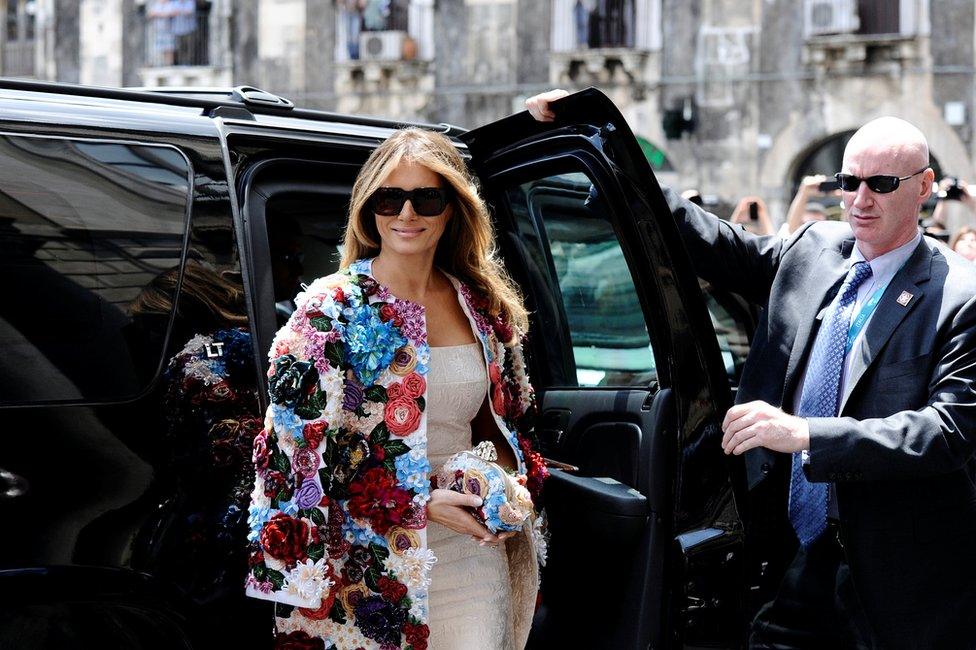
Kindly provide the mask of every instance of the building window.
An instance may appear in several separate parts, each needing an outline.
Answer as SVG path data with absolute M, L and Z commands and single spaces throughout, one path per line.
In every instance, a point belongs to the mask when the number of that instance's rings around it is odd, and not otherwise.
M 429 60 L 433 58 L 433 32 L 434 0 L 337 0 L 337 36 L 335 57 L 337 61 L 364 60 L 384 60 L 389 61 L 414 59 Z
M 660 0 L 554 0 L 552 15 L 552 46 L 554 51 L 576 51 L 588 49 L 621 48 L 659 49 L 661 42 Z
M 3 74 L 7 76 L 33 76 L 35 68 L 35 30 L 36 0 L 8 0 L 6 4 L 5 20 L 6 24 L 3 46 Z
M 807 37 L 812 37 L 842 34 L 853 34 L 867 36 L 905 35 L 910 36 L 925 31 L 919 20 L 921 14 L 918 0 L 806 0 L 804 7 L 805 29 Z
M 145 5 L 146 55 L 146 67 L 191 66 L 209 66 L 209 25 L 210 3 L 193 0 L 149 0 Z

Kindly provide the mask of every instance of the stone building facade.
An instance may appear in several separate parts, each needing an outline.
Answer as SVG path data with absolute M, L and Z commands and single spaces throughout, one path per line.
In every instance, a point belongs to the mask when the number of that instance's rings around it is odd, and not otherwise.
M 302 105 L 346 112 L 474 126 L 518 110 L 527 95 L 555 86 L 573 89 L 594 85 L 606 91 L 621 108 L 664 181 L 734 201 L 747 193 L 765 196 L 780 220 L 800 176 L 810 171 L 834 172 L 845 137 L 866 120 L 885 114 L 899 115 L 917 124 L 930 139 L 932 153 L 942 171 L 976 181 L 973 131 L 976 3 L 967 0 L 513 0 L 0 0 L 6 22 L 0 38 L 0 61 L 4 75 L 119 86 L 254 85 L 285 96 Z

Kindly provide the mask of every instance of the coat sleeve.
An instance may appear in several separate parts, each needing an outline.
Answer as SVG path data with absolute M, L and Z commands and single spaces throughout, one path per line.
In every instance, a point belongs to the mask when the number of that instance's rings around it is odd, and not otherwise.
M 765 304 L 769 295 L 774 277 L 785 249 L 801 235 L 802 231 L 787 241 L 776 235 L 760 236 L 750 233 L 739 225 L 735 225 L 721 219 L 682 197 L 671 188 L 661 187 L 697 274 L 719 288 L 739 294 L 754 304 Z
M 333 434 L 341 425 L 344 385 L 340 365 L 343 344 L 340 296 L 325 278 L 315 283 L 296 299 L 297 309 L 276 336 L 270 352 L 269 387 L 269 405 L 263 430 L 256 439 L 254 448 L 255 482 L 249 509 L 249 570 L 245 585 L 247 595 L 301 607 L 318 608 L 334 583 L 324 541 L 328 512 L 326 495 L 330 478 L 322 457 Z
M 807 470 L 810 481 L 862 480 L 867 481 L 912 479 L 948 473 L 961 468 L 972 458 L 976 447 L 976 315 L 976 298 L 968 301 L 953 318 L 937 354 L 940 360 L 935 364 L 929 384 L 929 399 L 923 408 L 898 412 L 887 417 L 858 420 L 848 417 L 809 419 L 810 435 L 810 461 Z

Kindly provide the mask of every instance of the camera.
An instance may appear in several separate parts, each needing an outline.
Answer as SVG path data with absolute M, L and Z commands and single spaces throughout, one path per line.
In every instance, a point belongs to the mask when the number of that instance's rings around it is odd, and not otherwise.
M 839 181 L 835 180 L 829 180 L 819 183 L 819 191 L 826 194 L 840 189 L 840 185 Z
M 951 182 L 944 191 L 939 191 L 939 198 L 946 200 L 961 200 L 963 193 L 961 184 L 958 178 L 949 177 Z
M 749 202 L 749 221 L 758 221 L 759 217 L 758 210 L 758 203 L 754 202 Z

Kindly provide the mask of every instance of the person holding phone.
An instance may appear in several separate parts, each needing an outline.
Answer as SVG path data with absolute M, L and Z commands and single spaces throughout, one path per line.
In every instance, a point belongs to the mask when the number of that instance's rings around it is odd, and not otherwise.
M 759 196 L 747 196 L 740 200 L 729 220 L 732 224 L 739 224 L 747 231 L 759 235 L 766 235 L 773 234 L 774 230 L 764 201 Z
M 813 221 L 826 221 L 826 211 L 824 205 L 810 200 L 816 197 L 820 197 L 837 192 L 839 186 L 836 180 L 832 179 L 828 180 L 824 175 L 805 176 L 789 208 L 786 221 L 779 231 L 781 237 L 787 238 L 793 235 L 803 224 Z

